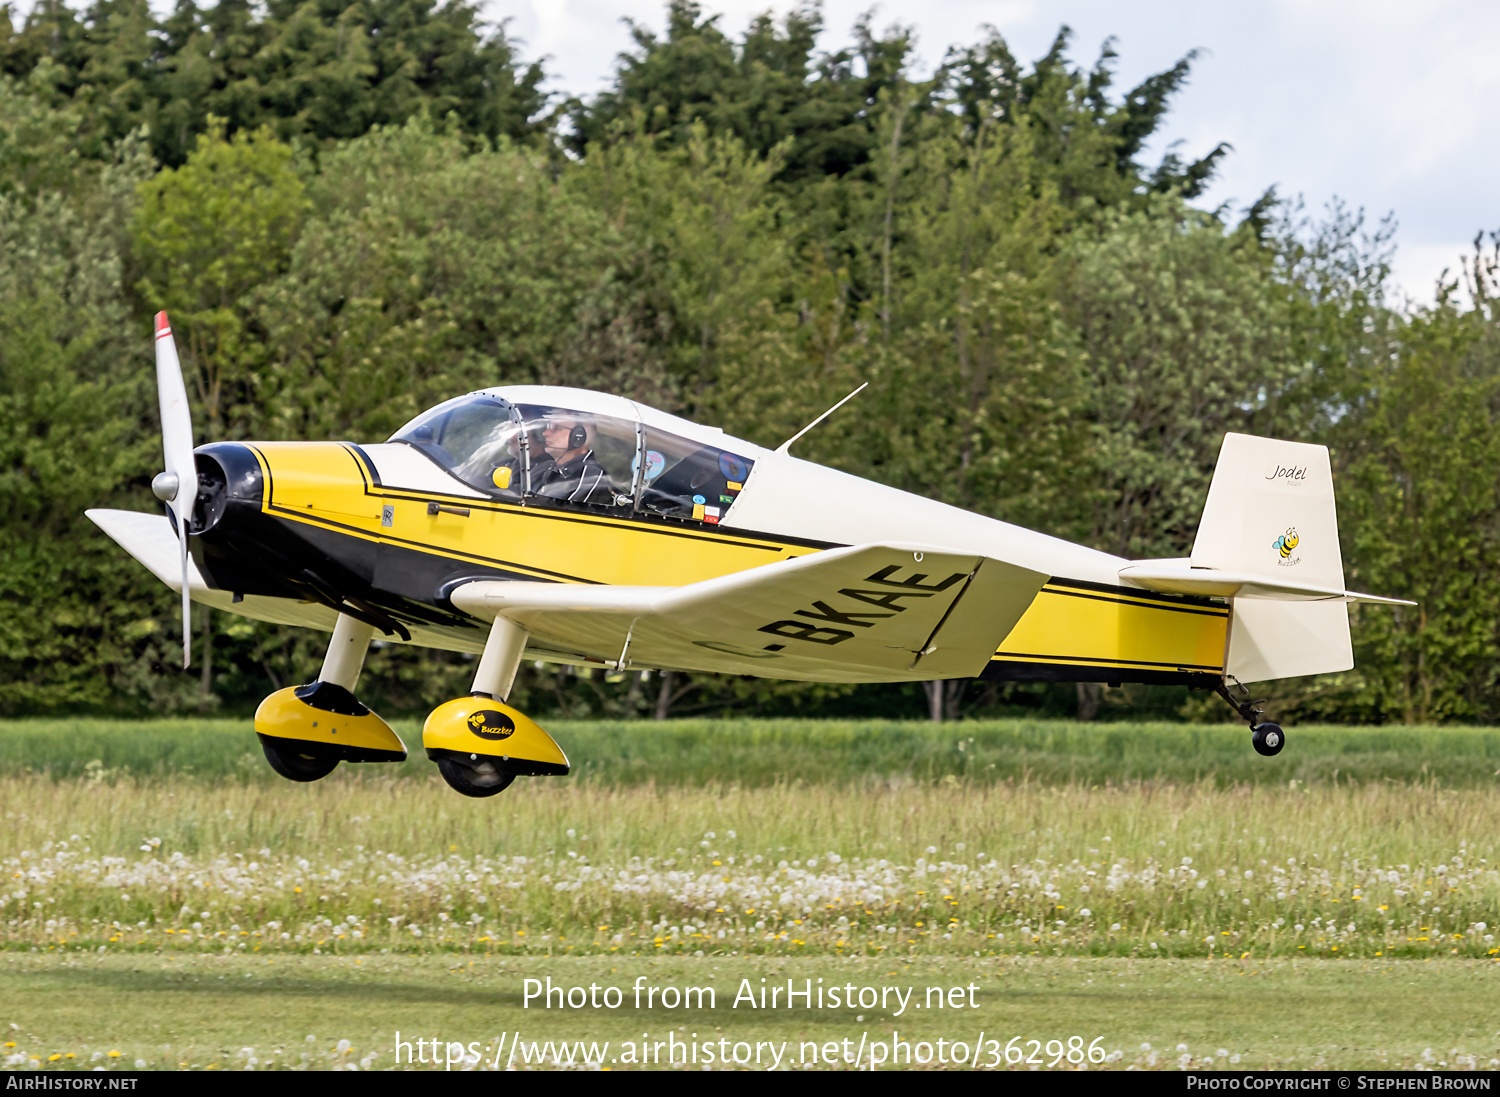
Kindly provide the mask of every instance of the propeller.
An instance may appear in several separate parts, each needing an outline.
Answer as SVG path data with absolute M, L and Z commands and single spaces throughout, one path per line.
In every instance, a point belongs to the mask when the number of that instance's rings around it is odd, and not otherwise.
M 166 312 L 161 310 L 155 316 L 155 350 L 165 469 L 152 480 L 152 493 L 168 505 L 176 519 L 180 547 L 183 630 L 183 668 L 189 668 L 191 659 L 191 608 L 188 560 L 188 529 L 196 499 L 198 481 L 193 452 L 193 432 L 189 406 L 177 352 Z

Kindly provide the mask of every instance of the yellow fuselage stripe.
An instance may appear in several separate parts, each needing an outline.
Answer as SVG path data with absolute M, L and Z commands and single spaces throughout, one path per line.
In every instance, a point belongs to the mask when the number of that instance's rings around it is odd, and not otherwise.
M 1004 662 L 1045 663 L 1144 670 L 1218 673 L 1222 670 L 1228 622 L 1228 607 L 1162 602 L 1130 594 L 1115 595 L 1047 583 L 993 657 Z
M 257 443 L 254 447 L 264 475 L 263 513 L 357 538 L 552 581 L 635 586 L 680 586 L 819 551 L 816 547 L 681 526 L 375 485 L 356 449 L 339 443 Z M 1222 670 L 1228 621 L 1228 607 L 1168 600 L 1116 589 L 1099 591 L 1049 581 L 996 653 L 996 661 L 1212 673 Z M 443 511 L 427 513 L 429 501 L 470 511 L 466 516 Z M 390 526 L 382 526 L 383 508 L 393 508 Z

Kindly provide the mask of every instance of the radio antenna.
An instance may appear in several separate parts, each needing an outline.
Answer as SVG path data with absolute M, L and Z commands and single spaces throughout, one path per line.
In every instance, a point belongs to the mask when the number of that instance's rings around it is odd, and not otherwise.
M 834 412 L 851 400 L 867 387 L 870 382 L 865 382 L 848 395 L 824 412 L 800 431 L 781 445 L 775 452 L 788 455 L 791 445 L 827 418 Z

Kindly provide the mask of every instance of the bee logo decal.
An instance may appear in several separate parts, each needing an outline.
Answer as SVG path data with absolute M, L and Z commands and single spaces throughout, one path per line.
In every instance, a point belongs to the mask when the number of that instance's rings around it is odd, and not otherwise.
M 1295 527 L 1289 527 L 1283 535 L 1279 537 L 1271 544 L 1277 550 L 1282 560 L 1287 560 L 1298 546 L 1300 539 Z
M 469 715 L 467 719 L 469 730 L 478 737 L 490 740 L 505 739 L 515 732 L 515 725 L 511 718 L 503 713 L 493 710 L 479 710 Z

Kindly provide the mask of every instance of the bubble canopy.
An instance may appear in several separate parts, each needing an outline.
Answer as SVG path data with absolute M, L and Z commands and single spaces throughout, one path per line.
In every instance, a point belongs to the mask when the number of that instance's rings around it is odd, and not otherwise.
M 552 505 L 628 517 L 653 517 L 701 525 L 719 525 L 737 499 L 759 456 L 759 447 L 616 397 L 580 390 L 528 386 L 471 393 L 442 403 L 408 422 L 389 441 L 411 445 L 461 481 L 499 501 L 528 505 Z M 712 434 L 713 444 L 686 435 Z M 659 422 L 688 430 L 667 430 Z

